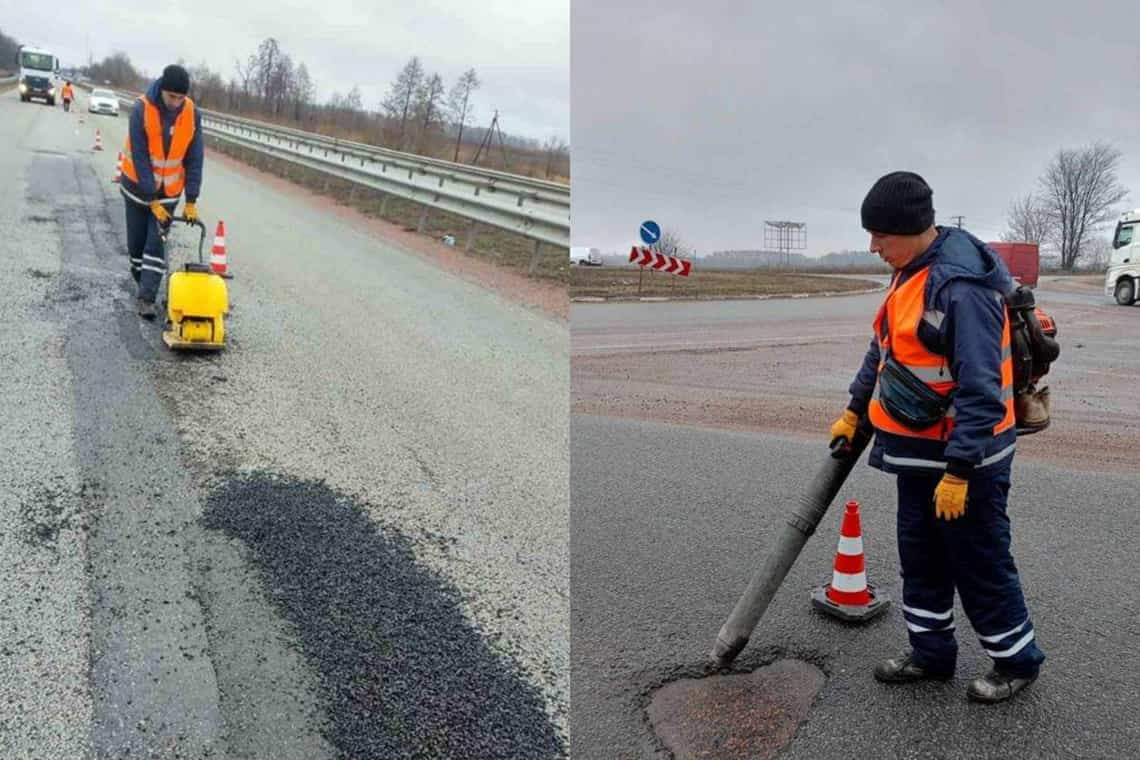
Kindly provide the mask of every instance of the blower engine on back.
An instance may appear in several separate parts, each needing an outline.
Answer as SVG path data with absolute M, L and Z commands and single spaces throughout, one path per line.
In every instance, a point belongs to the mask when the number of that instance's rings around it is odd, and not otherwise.
M 1011 343 L 1014 374 L 1014 400 L 1017 435 L 1036 433 L 1048 427 L 1050 420 L 1050 396 L 1048 386 L 1039 385 L 1040 380 L 1047 374 L 1052 363 L 1060 356 L 1060 346 L 1056 339 L 1057 329 L 1055 321 L 1036 306 L 1033 291 L 1025 286 L 1019 286 L 1004 297 L 1010 317 Z

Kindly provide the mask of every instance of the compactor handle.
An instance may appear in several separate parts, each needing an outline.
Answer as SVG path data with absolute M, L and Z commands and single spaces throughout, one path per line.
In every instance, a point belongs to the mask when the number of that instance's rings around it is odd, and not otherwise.
M 181 222 L 191 226 L 198 227 L 200 231 L 200 236 L 198 250 L 198 259 L 199 263 L 204 263 L 203 252 L 207 229 L 205 224 L 199 219 L 191 220 L 183 216 L 171 216 L 171 223 L 176 222 Z

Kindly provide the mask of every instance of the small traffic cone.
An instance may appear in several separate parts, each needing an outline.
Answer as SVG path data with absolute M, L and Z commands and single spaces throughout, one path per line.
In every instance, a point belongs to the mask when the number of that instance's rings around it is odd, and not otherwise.
M 111 179 L 112 183 L 120 183 L 121 177 L 121 172 L 123 155 L 121 151 L 118 153 L 115 174 L 112 180 Z
M 232 274 L 228 272 L 227 260 L 227 256 L 225 244 L 225 229 L 223 220 L 219 220 L 216 229 L 215 236 L 211 250 L 211 270 L 216 274 L 227 279 L 232 278 Z
M 816 609 L 849 622 L 864 622 L 883 612 L 889 607 L 890 601 L 885 595 L 876 593 L 873 586 L 867 584 L 858 501 L 848 501 L 843 518 L 838 547 L 833 568 L 833 576 L 831 584 L 812 590 L 812 603 Z
M 101 133 L 99 129 L 96 130 L 94 150 L 98 151 L 102 151 L 103 149 L 101 138 Z

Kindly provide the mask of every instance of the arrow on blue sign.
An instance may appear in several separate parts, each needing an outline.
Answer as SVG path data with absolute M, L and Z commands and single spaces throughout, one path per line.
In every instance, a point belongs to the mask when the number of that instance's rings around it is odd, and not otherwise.
M 661 234 L 660 226 L 654 221 L 649 220 L 642 223 L 640 227 L 640 236 L 643 242 L 647 245 L 652 245 L 659 241 Z

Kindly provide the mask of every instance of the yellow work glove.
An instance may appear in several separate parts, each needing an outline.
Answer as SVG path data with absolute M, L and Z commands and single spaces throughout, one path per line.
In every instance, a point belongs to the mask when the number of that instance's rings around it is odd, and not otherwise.
M 165 225 L 169 224 L 171 218 L 169 213 L 161 203 L 157 201 L 152 201 L 150 204 L 150 209 L 160 225 L 166 226 Z
M 853 441 L 859 420 L 858 415 L 850 409 L 846 409 L 843 413 L 841 417 L 833 423 L 830 429 L 830 441 L 834 441 L 838 438 L 844 438 L 849 445 Z
M 943 476 L 934 493 L 934 497 L 936 517 L 949 521 L 960 517 L 966 512 L 968 481 L 948 473 Z
M 198 212 L 196 206 L 196 202 L 187 202 L 184 208 L 183 216 L 190 222 L 198 222 Z

